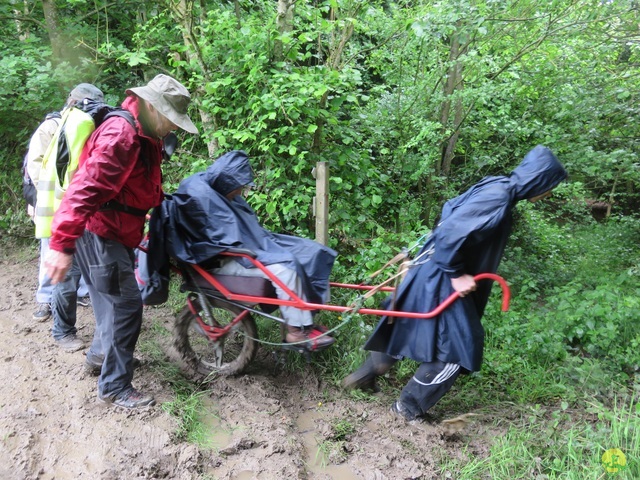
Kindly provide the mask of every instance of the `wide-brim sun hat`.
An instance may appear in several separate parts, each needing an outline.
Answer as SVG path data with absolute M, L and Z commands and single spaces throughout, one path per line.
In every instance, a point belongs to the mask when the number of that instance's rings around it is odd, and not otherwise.
M 126 90 L 127 94 L 134 94 L 150 103 L 164 116 L 177 126 L 187 132 L 197 134 L 198 130 L 186 113 L 191 99 L 189 92 L 182 84 L 173 78 L 163 74 L 159 74 L 145 86 L 132 88 Z

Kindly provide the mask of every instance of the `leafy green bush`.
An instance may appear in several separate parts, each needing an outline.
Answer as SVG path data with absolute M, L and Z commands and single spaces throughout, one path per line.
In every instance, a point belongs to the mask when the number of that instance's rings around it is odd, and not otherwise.
M 640 326 L 637 321 L 640 311 L 637 262 L 638 252 L 637 235 L 640 224 L 634 219 L 614 219 L 604 224 L 552 223 L 530 210 L 521 220 L 536 218 L 536 222 L 524 222 L 519 225 L 516 240 L 518 252 L 516 257 L 510 257 L 500 272 L 511 282 L 515 296 L 509 314 L 500 314 L 494 302 L 490 302 L 483 322 L 487 333 L 483 374 L 495 382 L 498 391 L 514 393 L 514 386 L 529 384 L 529 389 L 520 400 L 539 401 L 561 395 L 566 398 L 578 398 L 577 392 L 588 388 L 592 395 L 607 390 L 612 379 L 625 384 L 640 368 Z M 540 377 L 530 373 L 540 369 L 547 385 L 545 393 L 536 388 Z M 551 377 L 561 379 L 556 383 L 550 383 Z

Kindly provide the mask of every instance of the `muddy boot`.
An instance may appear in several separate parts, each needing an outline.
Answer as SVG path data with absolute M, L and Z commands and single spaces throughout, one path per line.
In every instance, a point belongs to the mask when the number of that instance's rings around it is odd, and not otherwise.
M 295 344 L 291 347 L 296 347 L 303 348 L 307 351 L 312 352 L 323 350 L 331 345 L 335 342 L 335 338 L 325 334 L 320 330 L 312 325 L 305 327 L 295 327 L 288 324 L 286 331 L 285 342 L 289 344 Z
M 375 392 L 379 390 L 375 382 L 376 377 L 387 373 L 390 369 L 398 360 L 383 353 L 374 351 L 370 352 L 362 366 L 357 370 L 345 378 L 342 382 L 343 388 L 349 390 L 355 389 L 372 390 Z

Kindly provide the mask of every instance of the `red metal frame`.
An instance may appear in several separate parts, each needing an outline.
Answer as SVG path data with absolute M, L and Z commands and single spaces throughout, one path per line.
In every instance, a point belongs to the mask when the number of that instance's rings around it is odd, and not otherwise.
M 284 300 L 275 298 L 232 293 L 210 273 L 198 265 L 194 264 L 187 264 L 192 268 L 214 287 L 228 300 L 256 304 L 263 304 L 293 307 L 302 310 L 322 310 L 340 312 L 354 311 L 354 307 L 341 306 L 337 305 L 311 303 L 302 299 L 293 292 L 259 261 L 244 253 L 224 252 L 219 255 L 245 258 L 262 271 L 270 281 L 274 283 L 289 295 L 290 300 Z M 366 308 L 357 309 L 358 314 L 421 319 L 429 319 L 438 315 L 447 308 L 459 297 L 458 293 L 454 292 L 431 312 L 419 313 Z M 498 282 L 502 290 L 502 311 L 508 311 L 510 300 L 510 290 L 505 280 L 498 275 L 490 273 L 483 273 L 473 276 L 476 281 L 488 279 Z M 330 283 L 333 287 L 361 290 L 373 290 L 376 286 Z M 225 333 L 240 320 L 235 318 L 227 327 Z M 379 290 L 389 292 L 394 291 L 393 287 L 384 287 Z
M 200 327 L 209 339 L 214 342 L 227 335 L 230 330 L 246 316 L 249 312 L 248 310 L 244 310 L 239 314 L 229 323 L 225 327 L 211 326 L 204 322 L 193 304 L 192 300 L 188 297 L 187 302 L 188 308 L 195 317 Z

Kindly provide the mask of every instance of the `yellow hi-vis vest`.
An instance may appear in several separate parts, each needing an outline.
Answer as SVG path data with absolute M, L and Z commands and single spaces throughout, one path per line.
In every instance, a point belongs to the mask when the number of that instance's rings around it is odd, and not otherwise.
M 57 210 L 74 174 L 78 167 L 79 159 L 87 139 L 96 128 L 92 116 L 76 107 L 71 107 L 64 111 L 59 125 L 43 158 L 40 174 L 37 185 L 37 198 L 34 221 L 36 238 L 49 238 L 51 234 L 51 227 L 54 215 Z

